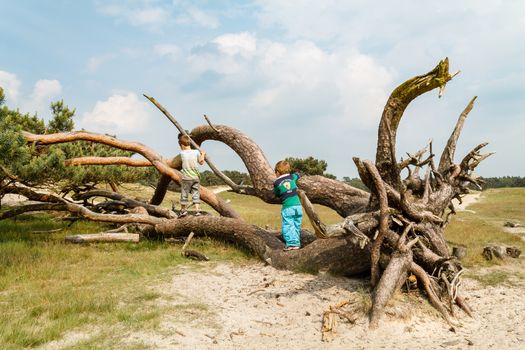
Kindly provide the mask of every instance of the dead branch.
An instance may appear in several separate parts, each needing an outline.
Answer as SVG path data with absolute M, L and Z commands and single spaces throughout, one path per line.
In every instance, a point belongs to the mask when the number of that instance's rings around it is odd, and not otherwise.
M 380 249 L 389 226 L 388 219 L 389 212 L 388 209 L 388 202 L 386 190 L 383 184 L 383 182 L 376 167 L 369 161 L 363 161 L 364 164 L 374 183 L 377 197 L 378 195 L 380 212 L 379 225 L 379 233 L 373 243 L 371 251 L 371 285 L 375 287 L 379 280 L 379 268 L 378 264 L 380 255 Z
M 192 258 L 196 260 L 205 261 L 209 261 L 209 258 L 205 255 L 199 252 L 192 250 L 188 250 L 186 249 L 194 235 L 194 232 L 191 232 L 185 241 L 185 242 L 181 250 L 181 255 L 188 258 Z
M 244 193 L 253 192 L 250 188 L 250 186 L 243 186 L 235 184 L 231 179 L 219 170 L 211 160 L 207 153 L 205 156 L 205 161 L 215 174 L 236 192 L 240 193 Z M 157 101 L 152 97 L 142 94 L 151 102 L 174 124 L 181 134 L 188 136 L 193 147 L 200 151 L 202 151 L 199 145 L 190 137 L 185 130 L 167 110 Z M 212 126 L 212 127 L 216 132 L 218 130 Z M 206 116 L 206 120 L 209 121 Z
M 68 142 L 79 141 L 79 140 L 99 143 L 140 154 L 148 160 L 163 174 L 168 176 L 175 182 L 180 183 L 181 179 L 181 174 L 177 171 L 173 169 L 158 155 L 152 150 L 144 145 L 138 143 L 123 141 L 110 136 L 81 131 L 75 132 L 42 135 L 38 135 L 26 132 L 22 132 L 27 141 L 45 145 Z M 220 198 L 204 187 L 201 187 L 201 199 L 207 203 L 223 216 L 239 218 L 239 215 L 226 203 Z
M 124 242 L 139 243 L 139 234 L 129 233 L 119 233 L 101 232 L 103 233 L 89 234 L 71 235 L 65 237 L 65 242 L 72 243 L 80 244 L 87 243 L 97 243 L 120 242 Z
M 442 153 L 438 168 L 439 173 L 443 173 L 453 164 L 457 141 L 461 133 L 465 120 L 472 109 L 473 109 L 475 100 L 478 98 L 475 95 L 460 115 L 457 122 L 455 127 Z
M 357 319 L 357 316 L 351 314 L 343 310 L 342 308 L 347 305 L 353 303 L 349 300 L 345 300 L 334 306 L 330 306 L 327 310 L 324 311 L 322 319 L 322 327 L 321 331 L 322 335 L 322 341 L 326 342 L 330 342 L 334 339 L 337 332 L 337 321 L 338 317 L 346 320 L 353 325 Z
M 401 190 L 401 182 L 399 170 L 395 154 L 396 135 L 398 126 L 404 111 L 410 102 L 418 96 L 438 87 L 443 87 L 452 77 L 449 73 L 449 66 L 448 57 L 440 62 L 434 69 L 425 75 L 417 76 L 408 80 L 395 89 L 390 96 L 385 106 L 379 127 L 377 148 L 376 155 L 376 166 L 380 174 L 384 181 L 391 185 L 397 190 Z
M 14 207 L 9 210 L 0 213 L 0 220 L 2 220 L 14 217 L 24 213 L 30 212 L 43 211 L 63 211 L 68 209 L 65 204 L 59 203 L 38 203 L 34 204 L 30 204 L 22 205 Z
M 65 160 L 64 164 L 67 166 L 90 165 L 125 165 L 133 167 L 148 167 L 153 165 L 149 160 L 143 159 L 135 159 L 128 157 L 79 157 Z
M 169 218 L 176 218 L 177 216 L 173 211 L 154 205 L 141 201 L 134 199 L 129 198 L 121 194 L 109 191 L 101 190 L 93 190 L 90 191 L 73 195 L 73 199 L 78 201 L 81 200 L 85 201 L 91 198 L 98 197 L 109 198 L 119 202 L 127 208 L 131 208 L 142 207 L 146 209 L 148 213 L 154 216 Z
M 220 133 L 220 130 L 216 129 L 209 119 L 205 113 L 204 115 L 203 115 L 206 121 L 210 127 L 218 133 Z

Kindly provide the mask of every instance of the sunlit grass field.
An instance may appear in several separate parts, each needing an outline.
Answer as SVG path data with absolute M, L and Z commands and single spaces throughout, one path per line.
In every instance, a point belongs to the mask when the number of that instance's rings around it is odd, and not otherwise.
M 488 262 L 482 257 L 481 253 L 484 247 L 491 243 L 498 243 L 516 246 L 524 252 L 525 246 L 524 242 L 519 235 L 514 235 L 504 231 L 503 224 L 507 221 L 518 222 L 525 226 L 525 188 L 506 188 L 504 189 L 492 189 L 482 192 L 481 196 L 481 200 L 469 206 L 467 211 L 459 212 L 445 231 L 445 237 L 451 244 L 463 245 L 467 247 L 467 255 L 464 261 L 464 266 L 485 266 L 492 265 L 499 262 L 498 260 Z
M 177 267 L 182 265 L 194 269 L 205 269 L 207 265 L 180 257 L 180 245 L 158 242 L 76 245 L 64 243 L 64 236 L 70 234 L 93 233 L 103 231 L 106 226 L 88 222 L 76 222 L 71 226 L 46 214 L 22 215 L 14 220 L 0 221 L 0 349 L 15 349 L 36 347 L 61 338 L 73 331 L 93 332 L 92 336 L 74 344 L 73 349 L 95 349 L 119 348 L 119 341 L 132 331 L 158 328 L 162 315 L 182 313 L 178 308 L 157 301 L 170 298 L 158 286 L 169 282 Z M 466 245 L 469 251 L 465 261 L 466 266 L 483 266 L 499 264 L 495 262 L 486 263 L 481 257 L 481 249 L 488 242 L 499 242 L 525 248 L 521 239 L 504 232 L 502 224 L 506 221 L 515 221 L 525 224 L 525 189 L 504 189 L 485 191 L 482 202 L 469 207 L 477 213 L 460 212 L 447 229 L 446 236 L 450 242 Z M 220 194 L 249 222 L 264 227 L 278 229 L 280 225 L 279 206 L 266 204 L 259 199 L 226 192 Z M 212 264 L 223 261 L 238 263 L 257 261 L 250 253 L 225 244 L 207 239 L 194 239 L 191 247 L 209 255 Z M 328 208 L 317 207 L 322 220 L 330 224 L 340 220 L 337 214 Z M 138 189 L 131 186 L 123 190 L 147 198 L 152 193 L 151 189 Z M 178 202 L 178 193 L 169 193 L 163 204 L 171 207 L 171 200 Z M 205 313 L 202 305 L 190 305 L 196 312 Z M 65 228 L 56 233 L 35 233 L 33 232 Z M 303 226 L 309 228 L 306 217 Z

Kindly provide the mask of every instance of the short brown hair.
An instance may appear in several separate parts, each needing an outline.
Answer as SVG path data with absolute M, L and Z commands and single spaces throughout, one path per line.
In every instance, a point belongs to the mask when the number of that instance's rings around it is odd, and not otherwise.
M 186 147 L 191 145 L 191 140 L 189 136 L 187 135 L 182 135 L 179 139 L 179 144 Z
M 275 166 L 275 172 L 281 174 L 281 175 L 284 174 L 290 173 L 291 168 L 289 163 L 285 160 L 280 160 L 282 161 L 277 162 Z

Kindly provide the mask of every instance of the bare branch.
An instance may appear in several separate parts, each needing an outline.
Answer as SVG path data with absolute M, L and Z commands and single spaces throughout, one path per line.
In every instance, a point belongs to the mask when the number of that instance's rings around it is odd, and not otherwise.
M 42 211 L 62 211 L 67 210 L 67 206 L 61 203 L 37 203 L 35 204 L 30 204 L 22 205 L 18 206 L 6 211 L 0 212 L 0 221 L 8 218 L 14 217 L 21 214 L 29 212 Z
M 133 159 L 129 157 L 79 157 L 65 160 L 64 164 L 67 166 L 88 165 L 125 165 L 135 167 L 148 167 L 153 165 L 149 160 L 145 159 Z
M 377 169 L 372 162 L 366 160 L 363 162 L 374 183 L 377 197 L 378 195 L 380 212 L 379 225 L 379 233 L 376 239 L 374 240 L 371 251 L 371 283 L 373 287 L 379 282 L 379 266 L 378 264 L 380 255 L 380 250 L 385 236 L 388 229 L 388 219 L 389 215 L 387 194 L 383 182 Z
M 220 178 L 229 186 L 236 192 L 242 193 L 251 192 L 250 187 L 248 186 L 242 186 L 234 183 L 230 178 L 220 171 L 210 159 L 208 154 L 206 154 L 205 157 L 206 162 L 215 174 Z M 190 137 L 185 130 L 167 110 L 159 103 L 152 97 L 143 94 L 146 98 L 156 106 L 170 121 L 174 124 L 181 134 L 188 136 L 193 147 L 200 151 L 202 151 L 199 145 Z M 216 132 L 218 130 L 212 126 L 212 127 Z
M 474 103 L 478 96 L 474 96 L 466 107 L 460 115 L 457 122 L 455 127 L 441 155 L 440 162 L 438 167 L 438 171 L 442 174 L 453 164 L 453 160 L 455 153 L 457 141 L 461 133 L 465 120 L 472 109 L 473 109 Z
M 216 128 L 215 127 L 211 122 L 205 113 L 204 115 L 203 115 L 205 119 L 210 126 L 215 132 L 220 133 L 220 132 L 221 131 Z
M 49 193 L 40 193 L 35 191 L 28 187 L 24 186 L 11 185 L 3 188 L 2 191 L 3 194 L 9 194 L 9 193 L 22 195 L 30 200 L 44 202 L 55 203 L 59 203 L 63 200 L 59 196 Z
M 411 101 L 420 95 L 433 89 L 439 87 L 443 87 L 453 77 L 449 74 L 448 67 L 449 69 L 448 57 L 440 62 L 434 69 L 425 75 L 417 76 L 407 81 L 394 90 L 390 96 L 385 106 L 379 127 L 377 148 L 376 153 L 376 166 L 382 178 L 389 184 L 399 191 L 402 187 L 398 165 L 396 160 L 395 151 L 396 135 L 398 126 L 405 109 Z
M 476 158 L 480 156 L 479 150 L 484 147 L 488 145 L 488 144 L 489 143 L 486 142 L 482 143 L 477 146 L 466 155 L 463 159 L 460 164 L 460 167 L 463 172 L 467 172 L 473 169 L 469 164 L 471 160 L 473 160 L 478 159 Z
M 109 198 L 122 203 L 128 208 L 132 208 L 141 207 L 145 208 L 148 213 L 152 215 L 157 216 L 168 218 L 174 218 L 176 217 L 175 213 L 168 209 L 162 208 L 156 205 L 154 205 L 141 201 L 135 199 L 129 198 L 121 194 L 115 192 L 102 190 L 94 190 L 79 194 L 75 194 L 73 197 L 74 200 L 86 200 L 93 197 L 100 197 Z
M 425 164 L 420 163 L 420 157 L 428 150 L 429 144 L 432 141 L 430 140 L 429 139 L 429 143 L 412 155 L 412 154 L 407 153 L 408 158 L 404 160 L 399 163 L 399 169 L 401 170 L 409 166 L 410 165 L 414 165 L 421 166 Z
M 155 166 L 160 173 L 168 176 L 175 182 L 180 183 L 181 179 L 181 174 L 177 170 L 173 169 L 156 153 L 148 147 L 142 144 L 138 143 L 123 141 L 113 137 L 84 131 L 78 131 L 76 132 L 62 133 L 42 135 L 38 135 L 27 132 L 22 132 L 27 141 L 45 145 L 68 142 L 79 141 L 79 140 L 86 141 L 95 142 L 108 145 L 117 148 L 134 152 L 140 154 L 150 161 L 153 166 Z M 201 198 L 223 216 L 239 218 L 239 215 L 234 211 L 232 207 L 219 197 L 204 187 L 201 187 Z
M 121 223 L 121 224 L 132 223 L 155 225 L 165 223 L 168 219 L 163 218 L 159 218 L 148 215 L 138 214 L 127 214 L 123 215 L 107 214 L 102 214 L 96 213 L 80 205 L 64 200 L 63 202 L 71 213 L 79 215 L 92 221 L 102 222 Z

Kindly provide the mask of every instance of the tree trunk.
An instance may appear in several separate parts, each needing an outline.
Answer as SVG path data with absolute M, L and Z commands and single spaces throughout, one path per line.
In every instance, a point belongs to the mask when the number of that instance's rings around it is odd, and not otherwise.
M 59 205 L 65 205 L 69 211 L 96 221 L 140 224 L 144 236 L 186 236 L 191 232 L 234 242 L 253 251 L 265 262 L 277 268 L 310 271 L 326 270 L 346 275 L 371 271 L 372 283 L 375 287 L 370 326 L 377 326 L 385 305 L 393 293 L 400 288 L 407 273 L 412 273 L 424 289 L 432 304 L 450 324 L 454 303 L 470 315 L 471 310 L 459 293 L 460 276 L 463 270 L 460 262 L 450 255 L 443 233 L 451 214 L 455 213 L 451 200 L 467 193 L 469 184 L 479 185 L 480 181 L 472 173 L 479 163 L 492 154 L 479 153 L 486 143 L 479 144 L 458 163 L 454 163 L 456 144 L 467 115 L 473 109 L 474 97 L 461 114 L 441 156 L 439 166 L 435 166 L 432 142 L 404 160 L 398 160 L 396 154 L 396 134 L 403 114 L 409 103 L 420 95 L 439 87 L 441 96 L 446 83 L 455 76 L 449 73 L 447 58 L 429 72 L 406 81 L 394 90 L 386 103 L 379 126 L 375 163 L 357 158 L 354 161 L 361 179 L 372 193 L 360 190 L 339 181 L 317 176 L 304 176 L 298 182 L 306 212 L 315 228 L 317 239 L 305 234 L 302 250 L 283 252 L 284 244 L 274 233 L 244 222 L 226 202 L 203 187 L 201 193 L 202 199 L 213 207 L 222 217 L 205 216 L 176 219 L 162 213 L 156 205 L 163 200 L 169 181 L 181 182 L 180 173 L 176 170 L 181 162 L 165 160 L 144 145 L 122 141 L 108 136 L 84 132 L 43 135 L 24 133 L 27 141 L 43 145 L 80 140 L 97 142 L 141 154 L 162 174 L 157 189 L 149 204 L 119 199 L 127 207 L 144 207 L 142 214 L 119 215 L 95 213 L 77 203 L 54 197 L 39 199 Z M 224 125 L 203 125 L 192 130 L 191 137 L 199 145 L 207 140 L 219 141 L 229 146 L 243 161 L 251 177 L 253 188 L 231 186 L 235 192 L 257 196 L 268 203 L 279 203 L 273 192 L 274 172 L 265 155 L 256 143 L 238 130 Z M 339 224 L 324 225 L 310 204 L 317 203 L 332 208 L 344 218 Z M 400 175 L 405 168 L 409 175 L 403 180 Z M 426 167 L 425 175 L 419 176 L 422 167 Z M 137 166 L 138 162 L 130 162 L 129 166 Z

